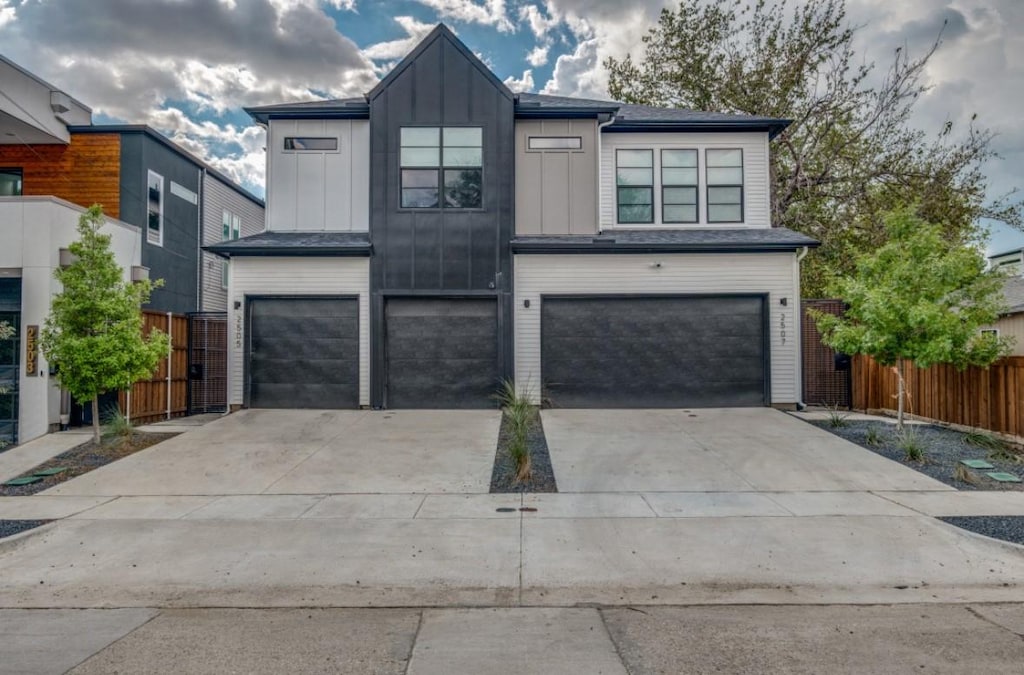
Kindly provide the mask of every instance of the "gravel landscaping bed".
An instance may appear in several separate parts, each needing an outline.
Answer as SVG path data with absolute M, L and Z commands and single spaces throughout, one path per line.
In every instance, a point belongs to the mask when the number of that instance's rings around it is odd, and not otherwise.
M 808 421 L 812 424 L 876 453 L 905 465 L 960 490 L 1024 490 L 1024 483 L 1007 483 L 999 482 L 985 475 L 989 472 L 1005 472 L 1024 477 L 1024 456 L 1015 454 L 1020 460 L 994 456 L 989 449 L 967 443 L 963 432 L 931 425 L 914 425 L 924 449 L 924 462 L 908 461 L 904 450 L 898 446 L 895 423 L 847 420 L 845 426 L 835 428 L 827 421 Z M 993 469 L 963 469 L 976 482 L 972 483 L 959 480 L 954 475 L 961 461 L 967 459 L 982 459 L 993 465 Z M 872 428 L 880 440 L 880 444 L 870 444 L 868 438 Z
M 0 519 L 0 539 L 14 535 L 40 526 L 51 521 L 48 520 L 4 520 Z
M 973 517 L 942 517 L 940 520 L 969 531 L 1013 543 L 1024 545 L 1024 516 L 975 516 Z
M 507 415 L 503 415 L 490 487 L 490 493 L 558 492 L 540 415 L 537 414 L 527 436 L 527 443 L 531 459 L 532 475 L 529 480 L 519 482 L 515 480 L 515 464 L 508 451 L 509 432 Z
M 129 441 L 118 437 L 104 437 L 99 445 L 90 440 L 50 459 L 18 477 L 28 477 L 40 472 L 63 467 L 65 470 L 53 475 L 43 477 L 42 480 L 25 485 L 15 486 L 0 484 L 0 496 L 26 496 L 35 494 L 70 479 L 144 449 L 177 435 L 173 433 L 151 433 L 135 431 Z

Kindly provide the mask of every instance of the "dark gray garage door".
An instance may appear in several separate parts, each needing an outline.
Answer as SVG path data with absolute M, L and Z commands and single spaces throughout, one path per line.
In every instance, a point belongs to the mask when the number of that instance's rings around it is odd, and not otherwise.
M 355 298 L 258 298 L 251 300 L 249 305 L 250 327 L 249 360 L 250 408 L 358 408 L 359 364 L 358 302 Z
M 496 406 L 493 397 L 498 385 L 497 304 L 493 299 L 390 299 L 385 306 L 387 374 L 386 405 L 392 408 L 483 408 Z
M 757 406 L 766 405 L 766 353 L 763 316 L 764 302 L 761 296 L 736 297 L 636 297 L 542 298 L 541 357 L 545 394 L 555 407 L 702 407 Z

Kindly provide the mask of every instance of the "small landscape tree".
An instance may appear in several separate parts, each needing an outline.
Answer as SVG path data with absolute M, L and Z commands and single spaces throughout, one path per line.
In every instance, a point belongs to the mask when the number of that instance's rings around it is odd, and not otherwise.
M 75 259 L 70 266 L 55 270 L 55 276 L 64 289 L 52 299 L 51 310 L 41 334 L 40 347 L 47 359 L 57 367 L 57 382 L 81 402 L 91 401 L 95 442 L 100 442 L 98 397 L 106 392 L 127 389 L 135 382 L 151 375 L 170 348 L 169 337 L 156 329 L 143 336 L 141 305 L 148 301 L 152 288 L 162 283 L 125 281 L 110 246 L 111 237 L 100 233 L 104 220 L 101 208 L 95 204 L 80 219 L 78 226 L 79 239 L 68 247 Z
M 941 225 L 925 221 L 910 208 L 905 207 L 891 212 L 883 219 L 888 241 L 880 247 L 856 257 L 854 274 L 834 281 L 832 292 L 847 303 L 848 308 L 843 317 L 811 311 L 826 344 L 842 352 L 868 355 L 881 365 L 894 368 L 898 379 L 898 430 L 903 431 L 906 389 L 906 369 L 908 365 L 926 368 L 936 364 L 952 364 L 961 369 L 970 365 L 986 367 L 1009 352 L 1011 341 L 978 330 L 997 319 L 1003 303 L 1001 291 L 1002 275 L 987 269 L 986 260 L 980 249 L 944 238 Z

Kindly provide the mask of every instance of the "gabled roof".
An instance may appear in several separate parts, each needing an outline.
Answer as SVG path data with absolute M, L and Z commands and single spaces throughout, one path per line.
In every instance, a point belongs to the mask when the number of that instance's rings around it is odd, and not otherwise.
M 258 123 L 267 124 L 270 119 L 367 119 L 369 115 L 369 102 L 387 87 L 427 49 L 438 39 L 446 39 L 497 88 L 514 101 L 515 116 L 520 119 L 555 118 L 588 118 L 615 119 L 602 130 L 608 132 L 654 131 L 766 131 L 771 139 L 791 124 L 790 120 L 749 115 L 630 104 L 612 101 L 529 93 L 513 94 L 443 23 L 439 25 L 364 97 L 322 100 L 244 108 Z
M 422 41 L 385 76 L 366 96 L 368 101 L 373 99 L 381 93 L 407 68 L 413 63 L 435 42 L 440 39 L 445 39 L 454 47 L 503 94 L 511 100 L 513 95 L 506 85 L 470 50 L 455 35 L 445 24 L 439 23 Z
M 1005 303 L 1007 306 L 1006 314 L 1014 314 L 1024 312 L 1024 277 L 1015 276 L 1005 279 L 1002 291 Z

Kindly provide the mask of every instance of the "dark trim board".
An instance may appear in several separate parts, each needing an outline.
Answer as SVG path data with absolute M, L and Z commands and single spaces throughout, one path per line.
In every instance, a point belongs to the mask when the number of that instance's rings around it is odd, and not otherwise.
M 359 311 L 359 303 L 360 299 L 358 294 L 262 294 L 245 294 L 244 299 L 244 322 L 245 332 L 243 348 L 243 407 L 247 408 L 251 407 L 251 347 L 253 334 L 252 327 L 252 313 L 251 309 L 253 301 L 266 300 L 338 300 L 355 301 L 357 309 L 355 320 L 357 338 L 361 339 L 362 326 L 360 322 Z M 357 384 L 357 408 L 359 405 L 358 400 L 362 385 L 361 379 Z M 361 366 L 358 370 L 361 378 Z
M 545 396 L 553 407 L 576 408 L 691 408 L 771 405 L 771 362 L 769 293 L 652 293 L 596 294 L 541 294 L 540 319 L 541 378 Z M 674 322 L 672 313 L 663 313 L 672 307 L 660 306 L 627 308 L 622 314 L 610 310 L 610 305 L 618 300 L 656 301 L 665 300 L 757 300 L 760 315 L 760 365 L 756 367 L 739 352 L 734 381 L 747 383 L 732 396 L 721 385 L 704 387 L 687 378 L 687 364 L 693 366 L 692 372 L 708 371 L 699 359 L 688 353 L 680 363 L 678 351 L 672 352 L 671 343 L 686 344 L 692 335 L 681 332 L 671 335 L 674 327 L 682 331 L 698 326 L 691 338 L 714 351 L 708 356 L 729 367 L 726 339 L 738 337 L 732 333 L 723 333 L 723 342 L 716 341 L 714 330 L 702 332 L 692 314 L 688 324 L 684 305 L 680 306 L 679 322 Z M 665 339 L 648 348 L 638 341 L 633 352 L 636 329 L 645 325 L 648 331 L 653 327 L 666 330 Z M 743 319 L 730 320 L 726 312 L 716 314 L 728 331 L 742 332 Z M 587 314 L 584 305 L 571 307 L 573 300 L 595 303 L 595 314 Z M 761 383 L 759 401 L 751 386 L 755 372 Z M 551 322 L 561 322 L 557 336 L 546 335 L 546 329 L 551 330 Z M 643 376 L 655 378 L 664 373 L 665 379 L 652 380 L 650 388 L 643 385 Z M 562 302 L 567 309 L 562 318 L 556 318 L 556 306 Z M 564 328 L 570 324 L 579 334 L 564 334 Z M 553 375 L 551 365 L 560 363 L 561 370 Z M 565 382 L 553 383 L 551 377 L 565 377 Z M 563 385 L 561 403 L 557 391 L 558 383 Z M 618 349 L 625 349 L 623 359 L 617 358 Z M 610 300 L 609 306 L 602 309 L 598 303 Z M 705 307 L 714 318 L 716 307 Z M 633 320 L 628 316 L 631 310 L 638 313 Z M 657 353 L 663 344 L 670 349 Z M 720 368 L 716 373 L 729 374 Z

